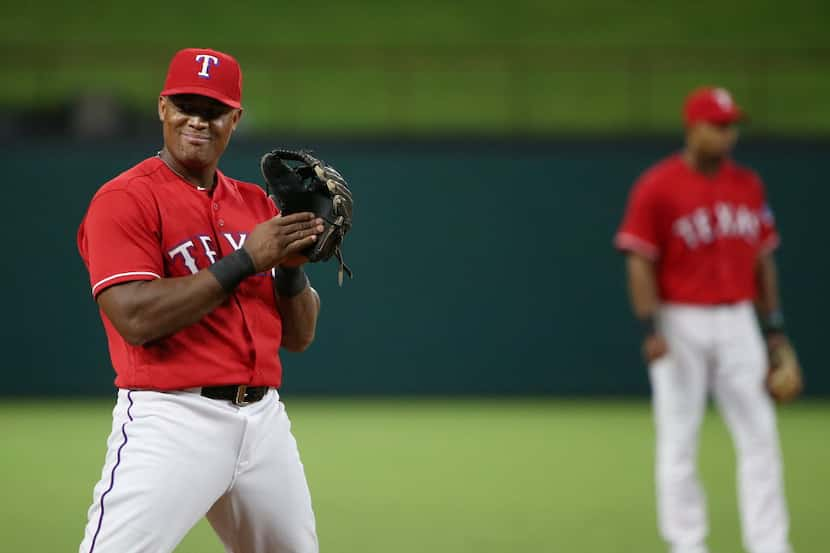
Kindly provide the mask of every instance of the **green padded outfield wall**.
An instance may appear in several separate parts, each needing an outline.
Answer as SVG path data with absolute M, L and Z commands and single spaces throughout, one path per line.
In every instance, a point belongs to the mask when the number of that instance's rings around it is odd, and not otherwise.
M 638 330 L 630 317 L 625 291 L 622 259 L 610 247 L 630 183 L 645 166 L 680 146 L 677 140 L 620 140 L 573 142 L 395 142 L 304 141 L 345 172 L 357 194 L 356 224 L 344 253 L 357 276 L 337 289 L 334 265 L 315 266 L 310 271 L 324 303 L 316 343 L 304 354 L 286 354 L 284 388 L 289 393 L 341 394 L 488 394 L 639 395 L 648 393 L 648 381 L 638 357 Z M 98 144 L 14 144 L 3 149 L 5 252 L 4 258 L 3 383 L 0 395 L 92 395 L 112 393 L 112 374 L 101 325 L 75 245 L 76 228 L 94 191 L 106 180 L 159 149 L 156 139 L 142 142 Z M 830 380 L 825 355 L 830 275 L 828 256 L 828 143 L 742 143 L 736 155 L 764 175 L 784 239 L 779 255 L 785 309 L 804 365 L 811 394 L 830 394 Z M 233 177 L 258 180 L 257 160 L 268 144 L 236 141 L 221 165 Z

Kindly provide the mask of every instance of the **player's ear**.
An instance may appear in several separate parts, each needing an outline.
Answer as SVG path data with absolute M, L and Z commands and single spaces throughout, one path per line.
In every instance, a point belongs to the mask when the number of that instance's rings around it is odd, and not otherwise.
M 164 122 L 164 115 L 167 108 L 167 99 L 163 96 L 159 96 L 158 101 L 158 116 L 160 121 Z
M 231 122 L 232 124 L 232 129 L 231 127 L 232 132 L 235 131 L 236 127 L 238 124 L 241 118 L 243 113 L 243 109 L 241 108 L 237 108 L 239 109 L 235 109 L 232 118 Z

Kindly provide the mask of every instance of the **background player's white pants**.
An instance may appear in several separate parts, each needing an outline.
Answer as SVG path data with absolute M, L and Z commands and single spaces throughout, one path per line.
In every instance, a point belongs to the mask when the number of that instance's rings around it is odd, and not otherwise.
M 271 390 L 261 401 L 242 407 L 224 401 L 205 398 L 194 392 L 120 391 L 113 413 L 113 426 L 101 479 L 95 487 L 80 553 L 159 553 L 172 551 L 190 529 L 205 515 L 230 553 L 306 553 L 318 551 L 314 517 L 305 476 L 288 418 L 275 390 Z
M 749 553 L 786 553 L 791 551 L 788 541 L 788 519 L 782 483 L 782 465 L 773 405 L 763 386 L 767 365 L 764 344 L 750 303 L 728 306 L 706 307 L 668 305 L 660 309 L 658 326 L 668 343 L 669 354 L 653 363 L 650 369 L 656 430 L 656 476 L 659 524 L 662 535 L 671 546 L 674 553 L 704 553 L 707 530 L 705 499 L 697 474 L 698 431 L 705 410 L 707 391 L 712 390 L 718 408 L 728 427 L 736 449 L 738 468 L 738 491 L 744 544 Z

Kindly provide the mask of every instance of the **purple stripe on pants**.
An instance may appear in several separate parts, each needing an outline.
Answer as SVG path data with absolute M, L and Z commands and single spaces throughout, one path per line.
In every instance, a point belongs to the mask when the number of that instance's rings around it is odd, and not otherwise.
M 113 489 L 115 481 L 115 472 L 121 461 L 121 454 L 122 450 L 127 443 L 128 439 L 126 432 L 126 426 L 128 422 L 133 420 L 130 411 L 133 405 L 133 400 L 131 394 L 133 390 L 129 390 L 127 395 L 129 402 L 127 413 L 128 421 L 123 422 L 121 429 L 123 440 L 117 451 L 117 460 L 111 471 L 111 481 L 108 489 L 101 495 L 100 502 L 100 512 L 97 527 L 91 543 L 89 553 L 93 553 L 96 541 L 101 529 L 104 512 L 104 500 L 108 493 Z

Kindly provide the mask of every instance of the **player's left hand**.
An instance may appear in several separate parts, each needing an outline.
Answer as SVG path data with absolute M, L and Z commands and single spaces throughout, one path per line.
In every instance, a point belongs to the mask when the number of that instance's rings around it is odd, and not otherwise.
M 284 215 L 305 211 L 312 212 L 324 221 L 324 230 L 307 250 L 302 252 L 309 262 L 325 261 L 335 256 L 338 262 L 338 282 L 342 284 L 343 275 L 353 276 L 351 271 L 342 258 L 342 244 L 352 225 L 353 203 L 352 193 L 340 172 L 313 156 L 310 152 L 276 149 L 264 155 L 260 162 L 261 171 L 266 182 L 266 191 Z
M 778 402 L 789 402 L 796 398 L 803 389 L 803 384 L 801 370 L 795 350 L 786 335 L 778 331 L 767 335 L 767 344 L 769 356 L 769 369 L 766 381 L 767 388 L 771 396 Z

